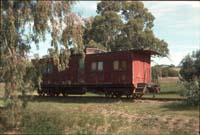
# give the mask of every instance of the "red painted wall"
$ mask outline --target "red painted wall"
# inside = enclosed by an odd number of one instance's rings
[[[43,75],[43,79],[42,79],[44,84],[49,84],[47,83],[54,84],[77,84],[78,82],[78,68],[79,64],[78,66],[79,57],[75,56],[74,56],[69,59],[69,68],[65,69],[67,70],[62,71],[58,71],[56,66],[54,64],[53,68],[53,72],[49,74],[48,73]],[[53,63],[51,60],[49,63]],[[42,60],[41,62],[43,62]]]
[[[150,83],[151,79],[150,78],[150,61],[151,53],[147,51],[122,51],[120,52],[114,52],[95,54],[89,54],[85,56],[85,68],[82,70],[79,69],[79,61],[80,57],[78,56],[74,56],[70,58],[69,63],[69,68],[59,73],[54,65],[54,69],[53,73],[43,75],[43,83],[60,84],[95,84],[133,84],[136,86],[137,83],[143,83],[141,82]],[[116,61],[114,60],[122,61],[126,61],[127,65],[127,66],[126,70],[114,70],[113,67],[113,61]],[[91,68],[91,63],[94,62],[98,62],[100,61],[104,62],[103,63],[103,70],[101,71],[92,71]]]
[[[150,53],[148,53],[142,52],[144,53],[139,52],[135,52],[134,54],[134,58],[132,64],[134,65],[132,66],[133,68],[132,72],[133,71],[132,75],[133,73],[133,84],[141,83],[145,82],[146,83],[150,83],[151,79],[150,71],[151,69],[150,63],[151,59],[150,61],[151,56]]]
[[[87,84],[127,84],[132,84],[132,63],[131,65],[132,59],[132,54],[129,52],[110,52],[110,53],[92,54],[86,55],[85,63],[86,65],[85,75],[87,76],[85,81],[86,81]],[[127,65],[127,66],[126,70],[114,70],[113,67],[113,61],[114,61],[117,60],[119,61],[119,67],[121,61],[126,61]],[[103,71],[92,71],[91,67],[91,63],[93,62],[97,62],[99,61],[103,61]]]

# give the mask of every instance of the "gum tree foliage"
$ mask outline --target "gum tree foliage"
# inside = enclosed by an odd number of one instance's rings
[[[156,65],[152,67],[151,68],[151,78],[152,80],[151,81],[155,83],[159,84],[159,77],[161,77],[162,73],[162,69],[160,65]]]
[[[181,79],[185,86],[187,90],[185,94],[189,97],[188,98],[189,103],[198,105],[200,100],[199,97],[200,99],[200,50],[199,50],[195,52],[194,51],[192,55],[188,55],[182,60],[181,65],[182,65],[181,68],[180,72],[181,76]]]
[[[152,67],[151,68],[151,76],[152,82],[159,83],[159,77],[178,77],[179,73],[179,71],[178,71],[174,68],[175,66],[162,67],[161,65],[156,65]]]
[[[44,1],[36,0],[17,0],[13,1],[1,0],[0,31],[0,53],[1,69],[0,74],[3,79],[5,83],[5,93],[4,97],[6,105],[7,110],[10,110],[8,114],[9,121],[11,126],[14,127],[18,126],[22,110],[22,107],[25,107],[27,102],[26,103],[25,95],[34,89],[41,81],[40,77],[40,72],[37,70],[39,66],[36,61],[34,66],[28,58],[28,54],[31,48],[30,44],[34,42],[40,50],[43,47],[38,45],[40,41],[45,40],[45,35],[50,32],[52,37],[51,44],[52,48],[50,51],[50,53],[53,58],[54,62],[58,67],[61,70],[66,68],[68,64],[68,59],[70,55],[69,46],[73,41],[74,49],[79,53],[83,53],[83,48],[82,37],[83,29],[80,25],[75,25],[74,16],[70,11],[70,6],[75,2],[66,0],[58,1],[54,1],[48,0]],[[20,94],[22,98],[18,98]]]
[[[158,52],[163,56],[168,55],[168,44],[163,40],[156,38],[152,30],[155,17],[149,12],[147,8],[145,8],[143,3],[138,1],[101,1],[97,6],[97,11],[98,15],[93,18],[87,26],[87,28],[84,33],[84,43],[88,45],[91,40],[99,44],[104,47],[109,51],[127,50],[132,49],[150,49],[154,50]]]

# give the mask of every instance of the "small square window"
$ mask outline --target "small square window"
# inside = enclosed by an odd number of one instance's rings
[[[52,73],[53,71],[53,65],[49,63],[47,66],[47,71],[48,73]]]
[[[82,70],[84,69],[84,64],[85,66],[84,59],[82,58],[80,59],[79,60],[79,69]]]
[[[92,62],[91,65],[91,70],[94,71],[96,70],[96,62]]]
[[[122,61],[121,65],[122,64],[121,66],[122,70],[126,70],[127,68],[127,62],[126,61]]]
[[[103,62],[101,61],[99,62],[98,63],[98,71],[103,71]]]
[[[44,65],[43,64],[42,70],[42,74],[47,74],[47,67]]]
[[[53,72],[53,64],[49,63],[47,65],[43,65],[42,70],[42,74],[49,74]]]
[[[113,64],[113,69],[115,70],[119,70],[119,61],[114,61]]]

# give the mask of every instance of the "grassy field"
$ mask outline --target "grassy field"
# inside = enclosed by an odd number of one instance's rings
[[[199,135],[199,108],[197,107],[188,106],[182,102],[174,101],[167,102],[142,100],[122,99],[115,99],[103,98],[90,93],[85,96],[77,97],[78,96],[60,97],[35,97],[29,102],[28,106],[24,111],[24,116],[22,120],[21,130],[20,132],[24,134],[46,134],[50,133],[61,134],[85,134],[92,135],[96,134],[123,135]],[[177,84],[177,80],[175,81],[171,79],[165,79],[161,81],[161,93],[155,97],[166,97],[164,96],[176,97],[180,96],[179,93],[182,88],[183,87]],[[151,96],[150,94],[145,96]],[[1,132],[1,125],[0,130]]]
[[[170,77],[168,78],[160,78],[159,81],[161,89],[160,93],[155,95],[157,96],[155,97],[162,98],[179,98],[183,97],[181,95],[181,93],[184,89],[183,84],[182,86],[178,78],[176,77]],[[152,97],[152,94],[147,94],[143,97]]]
[[[2,100],[4,93],[4,84],[2,83],[0,83],[0,106],[3,106],[3,98]]]
[[[197,134],[199,125],[199,115],[198,108],[185,106],[179,102],[167,102],[147,101],[143,101],[139,100],[135,101],[125,99],[123,100],[100,98],[90,98],[86,97],[78,98],[72,97],[68,98],[58,97],[53,99],[49,97],[44,98],[39,98],[35,99],[31,102],[26,110],[25,124],[23,129],[23,133],[38,133],[38,129],[41,129],[40,133],[43,131],[49,131],[42,128],[41,126],[46,126],[50,123],[59,123],[53,127],[59,128],[68,134],[128,134],[132,135],[136,134],[159,135],[175,135],[179,134],[188,135],[193,135]],[[60,127],[60,125],[64,125],[64,127]],[[47,121],[51,119],[53,121]],[[40,127],[38,123],[41,123]]]

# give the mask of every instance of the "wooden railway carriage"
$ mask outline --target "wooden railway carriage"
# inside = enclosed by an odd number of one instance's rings
[[[159,89],[159,87],[157,86],[152,87],[151,82],[151,68],[150,64],[151,60],[151,56],[157,53],[149,50],[132,50],[128,51],[108,52],[103,52],[100,50],[93,48],[87,48],[86,53],[85,60],[78,55],[71,56],[69,63],[69,68],[61,72],[58,71],[56,67],[51,60],[49,60],[47,68],[43,70],[43,82],[41,85],[41,89],[37,91],[41,95],[58,95],[62,93],[63,95],[72,94],[84,94],[88,91],[92,92],[103,93],[107,96],[114,97],[121,97],[122,95],[137,97],[141,97],[144,93],[147,88],[152,89]]]

